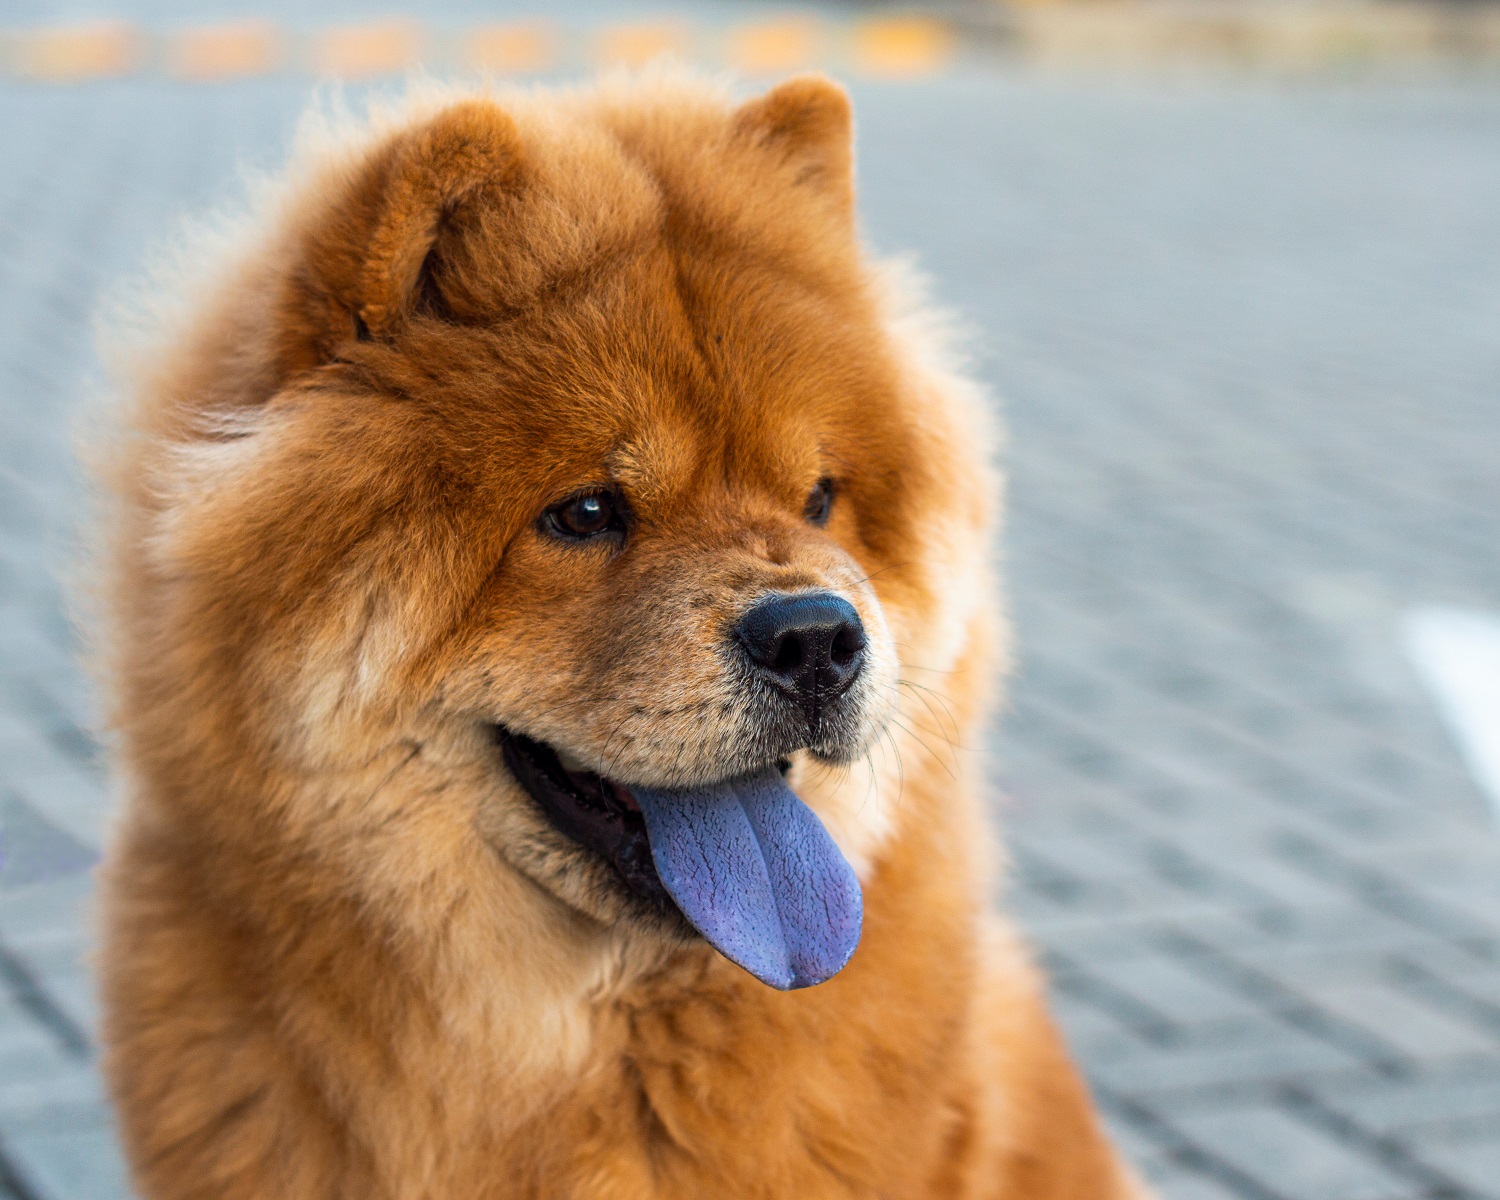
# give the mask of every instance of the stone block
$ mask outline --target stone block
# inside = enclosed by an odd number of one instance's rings
[[[1395,1175],[1385,1167],[1300,1120],[1273,1107],[1258,1107],[1235,1111],[1180,1115],[1173,1122],[1191,1141],[1259,1183],[1268,1195],[1283,1196],[1296,1200],[1403,1200],[1414,1192],[1412,1182]]]
[[[75,1131],[6,1133],[5,1142],[8,1157],[23,1180],[39,1200],[128,1200],[131,1194],[125,1167],[111,1131],[107,1127]]]

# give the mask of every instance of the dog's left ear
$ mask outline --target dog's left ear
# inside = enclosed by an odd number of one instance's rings
[[[820,74],[794,78],[740,107],[733,116],[736,135],[749,139],[778,155],[794,172],[794,183],[814,188],[836,204],[841,213],[853,217],[852,105],[844,89]]]

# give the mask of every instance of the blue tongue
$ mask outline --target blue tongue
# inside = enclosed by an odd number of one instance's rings
[[[761,773],[712,787],[669,791],[638,787],[632,789],[644,817],[658,875],[684,915],[722,954],[767,984],[784,991],[822,983],[845,967],[859,940],[862,923],[862,893],[855,874],[815,814],[790,790],[775,767]]]

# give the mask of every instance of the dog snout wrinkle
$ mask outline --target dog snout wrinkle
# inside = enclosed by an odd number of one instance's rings
[[[822,705],[847,690],[863,669],[867,641],[857,610],[845,599],[825,590],[772,596],[757,602],[741,617],[733,634],[760,675],[799,701],[811,720],[815,720]]]

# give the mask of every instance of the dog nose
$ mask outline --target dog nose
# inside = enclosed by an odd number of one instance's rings
[[[739,620],[734,634],[759,671],[784,690],[793,693],[810,711],[850,687],[862,668],[867,641],[857,610],[847,601],[829,592],[818,591],[770,596],[752,606]]]

